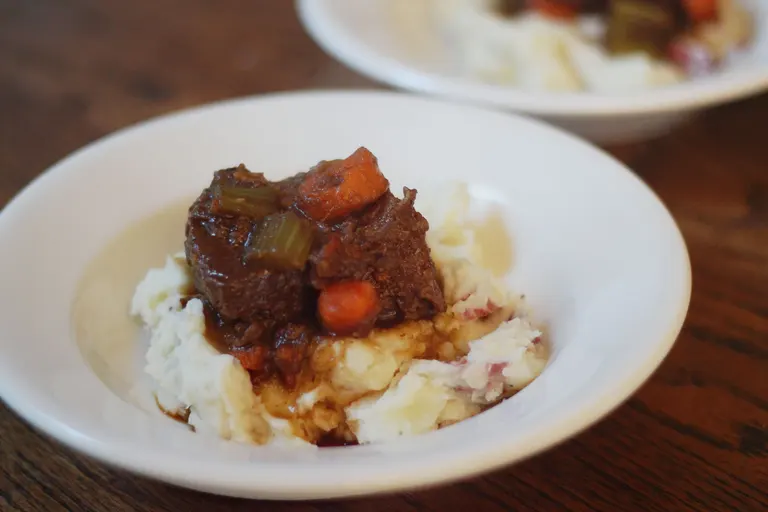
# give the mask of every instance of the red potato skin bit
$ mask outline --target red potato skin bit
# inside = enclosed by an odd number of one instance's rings
[[[463,314],[463,318],[466,320],[474,320],[486,318],[499,309],[501,308],[490,300],[488,300],[485,308],[478,308],[466,310]]]
[[[718,61],[706,45],[689,38],[684,38],[674,42],[670,45],[669,54],[669,59],[683,69],[688,76],[695,77],[709,74],[718,66]]]

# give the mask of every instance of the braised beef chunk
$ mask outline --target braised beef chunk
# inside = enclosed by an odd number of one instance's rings
[[[232,353],[257,381],[275,374],[290,388],[299,374],[316,335],[341,334],[365,336],[373,326],[389,326],[405,320],[427,319],[445,310],[446,305],[425,237],[429,223],[414,208],[416,191],[405,188],[403,200],[389,192],[389,183],[379,170],[376,158],[363,147],[346,159],[322,162],[309,171],[278,182],[269,182],[262,174],[249,172],[244,166],[217,171],[212,181],[190,208],[186,230],[185,251],[196,289],[206,304],[206,335],[221,350]]]
[[[406,320],[429,318],[446,309],[442,291],[438,283],[437,272],[425,240],[428,222],[414,207],[416,191],[405,188],[403,200],[388,192],[359,216],[348,218],[332,228],[325,244],[310,257],[312,264],[310,273],[312,285],[319,289],[335,282],[349,280],[366,280],[374,284],[379,293],[382,308],[376,324],[383,326]]]
[[[253,320],[262,319],[285,323],[302,318],[308,290],[303,270],[266,268],[255,261],[244,261],[244,248],[253,229],[254,221],[245,216],[218,211],[215,195],[218,186],[235,186],[252,189],[268,186],[268,182],[261,174],[249,173],[241,167],[216,171],[211,186],[204,191],[191,207],[186,228],[186,240],[185,249],[188,263],[191,268],[196,289],[205,297],[222,317],[229,319]]]

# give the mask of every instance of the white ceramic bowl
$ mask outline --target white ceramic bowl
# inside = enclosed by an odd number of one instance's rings
[[[404,23],[402,17],[392,15],[396,2],[410,2],[416,0],[298,0],[298,7],[301,20],[311,35],[327,52],[357,71],[375,80],[397,87],[458,101],[493,107],[533,115],[598,143],[615,143],[635,141],[664,134],[700,109],[755,94],[768,89],[768,0],[741,0],[750,4],[757,14],[757,38],[747,53],[722,70],[708,77],[686,81],[678,85],[654,89],[639,93],[617,94],[527,92],[508,87],[484,83],[457,75],[454,56],[449,54],[425,19],[420,19],[417,8],[410,9],[413,17]]]
[[[568,134],[523,118],[392,93],[347,92],[286,94],[226,102],[175,114],[134,126],[87,146],[50,169],[21,193],[0,214],[0,391],[5,401],[33,425],[73,448],[113,465],[185,487],[241,497],[299,499],[357,495],[436,484],[476,474],[528,457],[582,430],[627,398],[654,370],[671,347],[686,314],[691,284],[687,250],[673,219],[652,192],[619,162]],[[374,151],[395,189],[407,183],[425,193],[450,179],[468,182],[472,196],[501,215],[514,241],[515,264],[507,279],[511,288],[526,293],[536,316],[548,325],[554,353],[542,376],[515,397],[474,418],[431,434],[379,445],[311,450],[248,446],[195,434],[158,413],[142,375],[140,361],[146,339],[127,315],[132,289],[150,266],[162,264],[165,253],[182,248],[185,206],[209,181],[214,170],[242,162],[277,179],[317,162],[349,153],[360,144]]]

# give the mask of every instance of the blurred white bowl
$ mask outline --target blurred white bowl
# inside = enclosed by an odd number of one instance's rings
[[[393,86],[454,100],[510,110],[536,116],[598,143],[604,144],[636,141],[662,135],[700,109],[756,94],[768,89],[768,2],[764,0],[745,0],[756,14],[757,37],[745,53],[710,76],[688,80],[677,85],[624,94],[537,92],[522,91],[510,86],[493,85],[463,76],[456,70],[456,57],[449,54],[436,32],[426,20],[427,12],[412,0],[298,0],[298,7],[301,19],[310,34],[327,52],[357,71],[373,79]],[[409,18],[395,15],[397,4],[409,1]]]

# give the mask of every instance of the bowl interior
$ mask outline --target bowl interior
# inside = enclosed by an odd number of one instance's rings
[[[719,70],[708,76],[689,80],[673,86],[626,94],[601,94],[586,92],[563,93],[522,91],[511,87],[488,84],[460,74],[454,54],[447,49],[436,30],[430,27],[429,0],[298,0],[302,21],[310,33],[324,49],[354,69],[372,78],[398,87],[480,104],[503,107],[539,115],[591,116],[682,110],[718,103],[768,89],[768,3],[758,0],[740,0],[755,13],[756,37],[754,41]]]
[[[580,430],[620,403],[651,373],[671,346],[684,318],[690,291],[689,261],[680,233],[662,204],[639,180],[610,157],[568,135],[530,120],[396,94],[366,93],[287,94],[215,105],[151,121],[109,137],[67,158],[24,191],[0,214],[0,284],[2,339],[0,343],[0,390],[4,399],[33,424],[70,445],[109,462],[180,485],[238,496],[286,498],[330,497],[410,487],[462,477],[528,456]],[[374,152],[395,190],[404,185],[419,189],[422,198],[446,202],[445,186],[452,181],[466,182],[479,205],[478,215],[491,216],[511,234],[511,252],[500,234],[496,249],[514,257],[506,277],[511,288],[526,294],[537,319],[548,325],[553,355],[543,375],[515,397],[481,415],[432,434],[381,445],[317,450],[245,446],[194,434],[157,412],[141,376],[142,335],[127,315],[132,289],[148,268],[162,264],[165,254],[181,249],[186,205],[209,181],[213,170],[243,163],[274,178],[296,173],[319,160],[347,154],[362,144]]]

